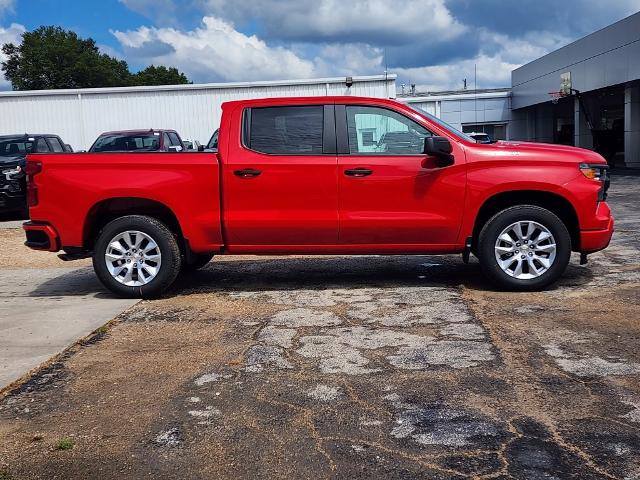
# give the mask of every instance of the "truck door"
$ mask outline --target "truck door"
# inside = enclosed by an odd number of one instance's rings
[[[286,246],[283,250],[295,252],[298,245],[302,251],[313,245],[336,245],[338,240],[337,159],[335,151],[335,122],[333,105],[305,104],[297,105],[254,107],[235,112],[233,125],[243,125],[238,139],[231,135],[223,170],[224,212],[225,234],[230,251],[278,251],[277,246]]]
[[[424,154],[424,138],[434,134],[423,125],[397,111],[381,107],[353,105],[336,105],[336,116],[338,155],[340,242],[344,244],[403,246],[400,250],[408,251],[407,246],[414,245],[417,251],[422,246],[450,245],[456,242],[463,211],[466,177],[464,152],[453,143],[455,164],[446,168],[436,169],[436,159]]]

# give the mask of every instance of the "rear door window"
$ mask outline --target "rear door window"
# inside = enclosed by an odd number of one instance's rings
[[[173,132],[168,132],[168,135],[172,146],[181,146],[182,148],[182,145],[179,138],[177,134]]]
[[[47,153],[51,151],[47,143],[44,138],[38,138],[35,145],[35,152],[40,153]]]
[[[62,152],[64,152],[64,147],[57,137],[48,137],[47,140],[52,151],[57,153]]]
[[[324,108],[321,104],[311,106],[296,106],[252,108],[249,114],[250,119],[244,124],[250,131],[245,133],[245,145],[252,150],[262,153],[271,154],[298,155],[323,155],[323,132]]]

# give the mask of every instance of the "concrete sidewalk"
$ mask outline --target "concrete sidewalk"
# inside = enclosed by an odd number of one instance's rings
[[[99,283],[92,270],[86,268],[72,268],[0,270],[0,390],[85,336],[138,301],[113,298]]]

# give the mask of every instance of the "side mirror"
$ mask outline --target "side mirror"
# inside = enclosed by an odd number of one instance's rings
[[[204,152],[205,150],[205,146],[203,145],[198,145],[197,150],[199,152]]]
[[[447,138],[439,136],[425,137],[424,153],[429,156],[435,157],[435,164],[437,168],[442,168],[453,165],[455,163],[453,155],[451,153],[453,149],[451,144]]]
[[[169,146],[168,148],[168,152],[175,153],[181,152],[182,151],[182,147],[180,146]]]

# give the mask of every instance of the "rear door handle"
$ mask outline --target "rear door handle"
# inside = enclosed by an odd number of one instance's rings
[[[344,173],[345,175],[355,177],[365,177],[371,175],[373,172],[373,170],[365,168],[359,167],[358,168],[345,170]]]
[[[237,170],[234,171],[234,174],[239,177],[244,178],[250,178],[259,176],[262,172],[260,170],[248,168],[247,169]]]

